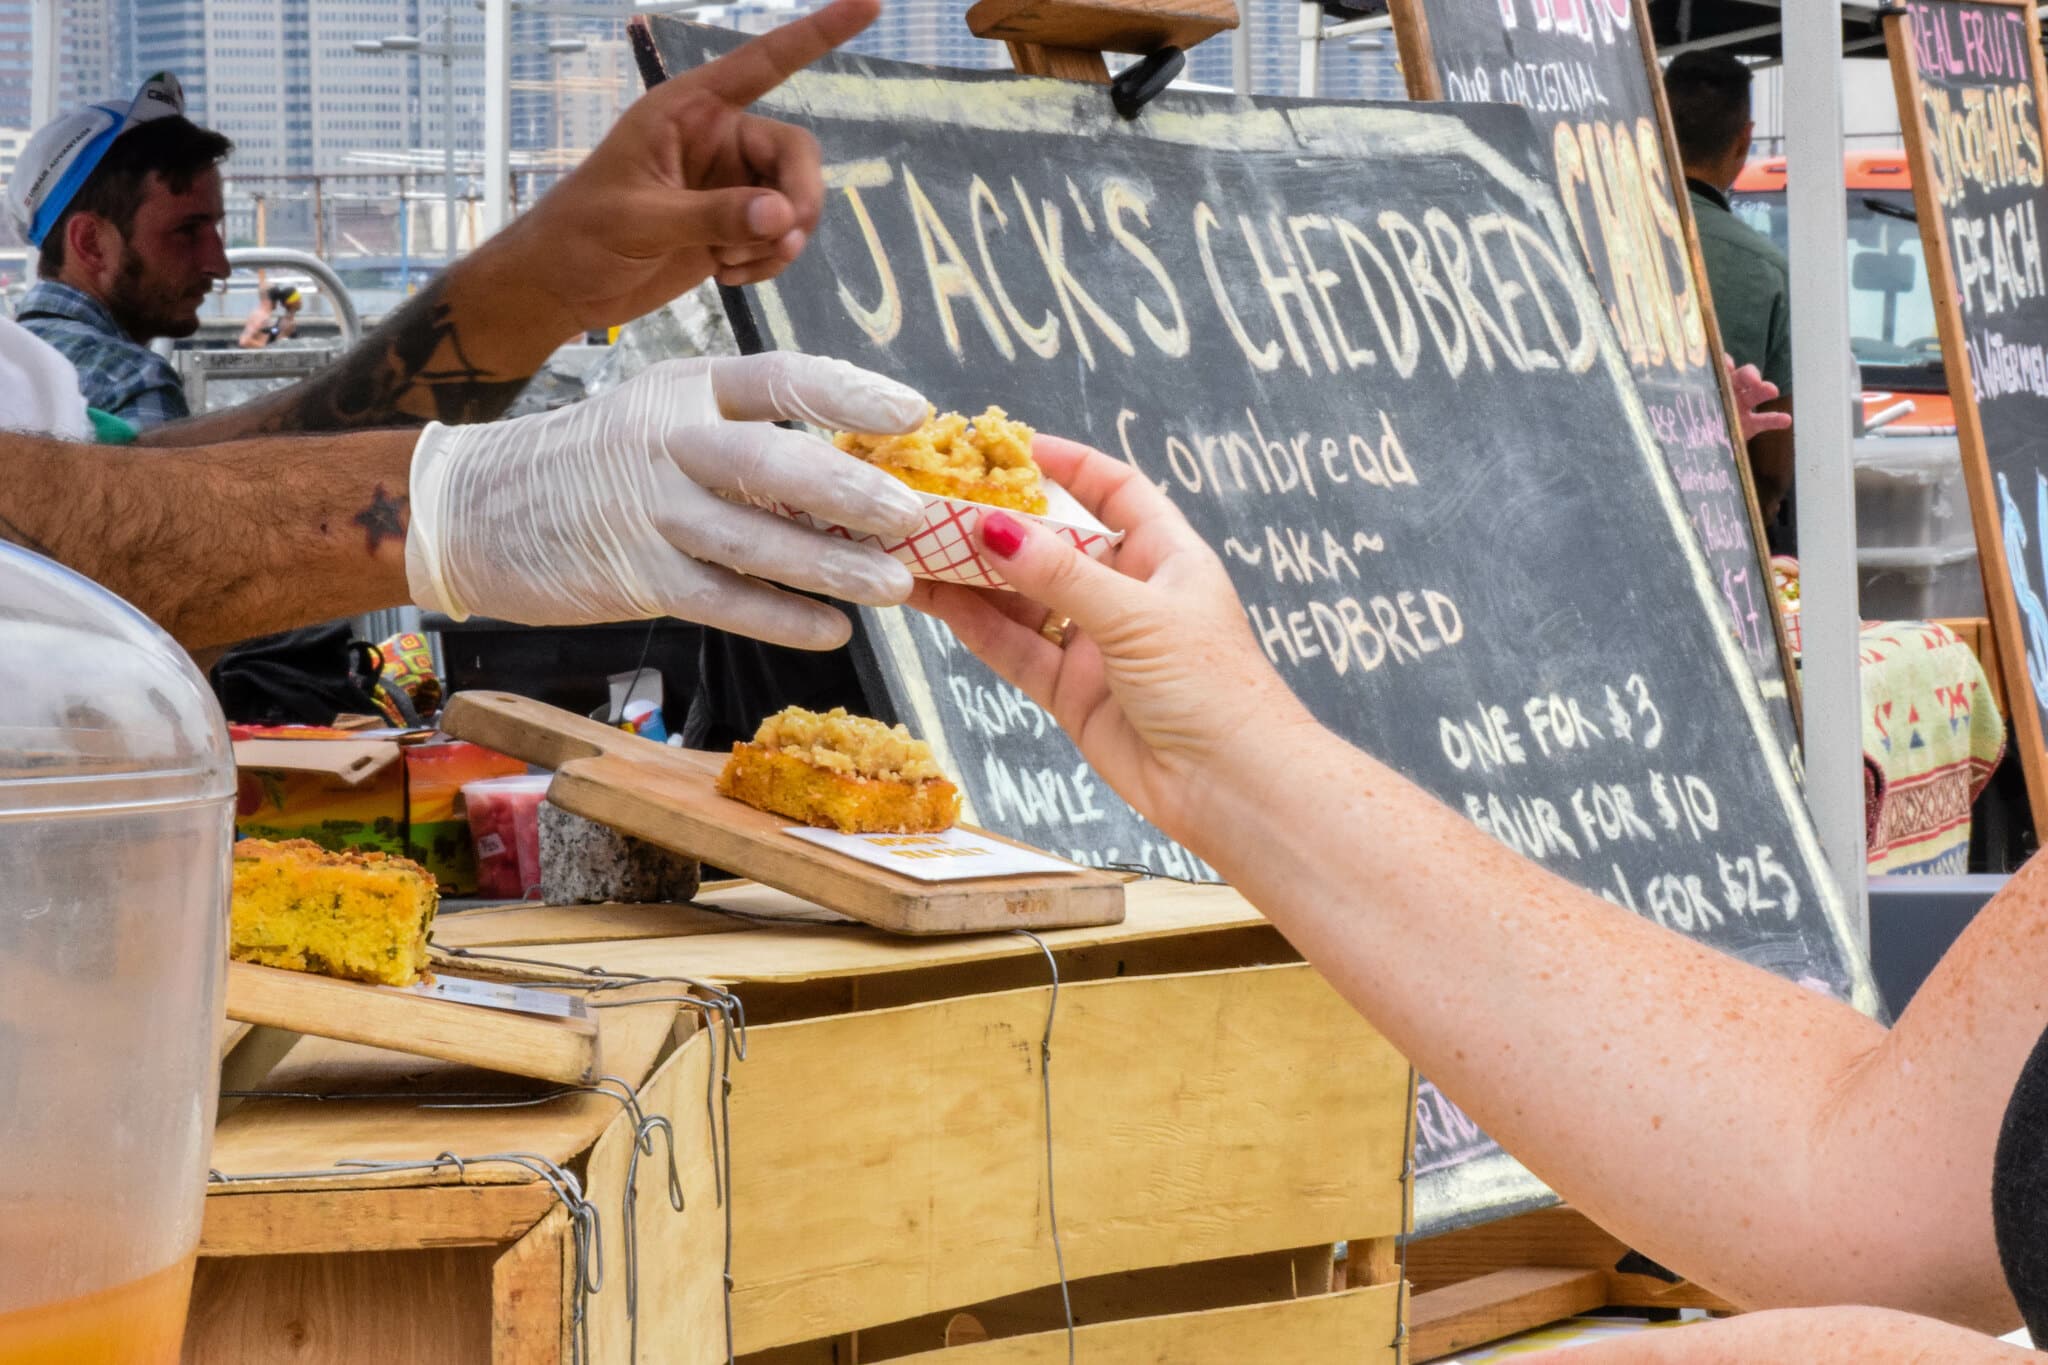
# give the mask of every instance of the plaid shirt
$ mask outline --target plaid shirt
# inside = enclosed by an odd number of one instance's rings
[[[141,431],[190,415],[183,388],[172,364],[127,334],[96,299],[63,283],[43,279],[21,298],[16,314],[19,323],[67,357],[78,371],[80,385],[89,406],[122,418]]]

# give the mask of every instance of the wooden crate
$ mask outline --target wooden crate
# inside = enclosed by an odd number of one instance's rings
[[[1413,1083],[1408,1066],[1232,891],[1151,883],[1132,886],[1124,925],[1043,934],[1062,976],[1051,1046],[1058,1223],[1077,1310],[1098,1359],[1346,1361],[1395,1358],[1400,1297],[1391,1249],[1408,1213],[1403,1170]],[[964,1361],[1024,1361],[1065,1354],[1046,1208],[1044,1108],[1039,1046],[1052,993],[1039,946],[1016,934],[911,942],[852,926],[710,926],[679,936],[549,945],[546,913],[514,910],[464,936],[520,941],[519,953],[571,965],[720,982],[746,1003],[749,1055],[732,1070],[735,1316],[739,1352],[768,1365],[956,1354]],[[799,913],[788,898],[756,888],[725,889],[704,898],[754,916]],[[1333,1279],[1330,1246],[1346,1240],[1358,1250],[1344,1276]],[[613,912],[605,922],[618,933],[644,917]],[[1242,1341],[1271,1339],[1280,1353],[1245,1353]],[[963,1321],[995,1339],[965,1345]]]
[[[1301,1363],[1397,1360],[1402,1290],[1390,1277],[1375,1285],[1347,1288],[1342,1266],[1327,1246],[1192,1265],[1179,1265],[1073,1282],[1077,1352],[1083,1359],[1165,1361],[1180,1365],[1239,1365],[1248,1360]],[[744,1356],[741,1365],[835,1365],[904,1360],[951,1362],[1065,1360],[1065,1331],[1057,1289],[1047,1288],[950,1312]]]
[[[1321,1365],[1325,1363],[1397,1359],[1399,1285],[1388,1284],[1289,1300],[1111,1321],[1078,1328],[1076,1335],[1077,1356],[1093,1361],[1157,1361],[1183,1365]],[[1067,1358],[1065,1332],[1060,1329],[919,1353],[896,1359],[928,1365],[1063,1365]]]
[[[423,1160],[448,1149],[467,1155],[535,1151],[577,1172],[603,1220],[606,1285],[586,1301],[593,1363],[628,1361],[621,1223],[633,1128],[615,1100],[585,1095],[534,1108],[431,1110],[406,1101],[248,1101],[224,1118],[215,1146],[215,1167],[236,1174],[263,1170],[322,1174],[210,1189],[184,1353],[187,1365],[283,1360],[305,1363],[554,1365],[569,1359],[575,1241],[563,1206],[537,1176],[503,1164],[476,1164],[466,1172],[324,1175],[340,1159]],[[650,1003],[604,1013],[610,1063],[638,1080],[645,1109],[674,1116],[686,1210],[675,1214],[668,1203],[664,1147],[642,1158],[636,1192],[642,1357],[692,1364],[725,1359],[720,1268],[724,1228],[713,1194],[704,1100],[713,1042],[669,1004]],[[329,1092],[415,1090],[420,1095],[523,1083],[341,1044],[308,1041],[262,1088]],[[651,1353],[647,1342],[677,1344]]]
[[[1592,1310],[1611,1307],[1666,1310],[1696,1307],[1720,1314],[1738,1311],[1732,1304],[1631,1254],[1627,1245],[1569,1206],[1556,1206],[1416,1241],[1409,1245],[1405,1268],[1414,1291],[1408,1318],[1410,1357],[1417,1365]]]

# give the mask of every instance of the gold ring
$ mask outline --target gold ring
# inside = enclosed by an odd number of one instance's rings
[[[1069,616],[1049,614],[1039,628],[1040,635],[1060,648],[1065,648],[1069,642],[1072,624],[1072,620]]]

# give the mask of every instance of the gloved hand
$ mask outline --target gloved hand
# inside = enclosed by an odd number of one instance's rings
[[[526,624],[580,624],[671,615],[785,645],[826,650],[848,639],[850,623],[833,607],[771,588],[761,578],[865,605],[901,603],[913,584],[908,570],[878,549],[823,534],[728,497],[770,498],[859,531],[900,537],[922,523],[921,501],[904,483],[814,436],[769,425],[793,417],[828,429],[893,433],[914,429],[928,412],[923,398],[905,386],[847,363],[789,352],[664,362],[609,393],[554,412],[490,424],[426,427],[411,464],[407,573],[415,603],[461,620],[473,613]]]

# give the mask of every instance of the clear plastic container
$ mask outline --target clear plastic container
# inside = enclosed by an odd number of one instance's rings
[[[542,774],[493,778],[464,784],[462,791],[467,819],[476,846],[479,897],[490,899],[519,900],[537,892],[541,882],[537,812],[552,781],[552,774]]]
[[[0,1361],[176,1362],[200,1225],[218,1080],[227,897],[235,782],[226,726],[200,672],[167,635],[113,595],[50,561],[3,545],[0,552],[0,840]]]
[[[1867,620],[1923,620],[1982,617],[1986,614],[1978,553],[1973,543],[1959,546],[1861,548],[1858,552],[1860,614]]]
[[[1858,438],[1854,443],[1857,544],[1862,548],[1975,546],[1971,514],[1957,437],[1941,436]]]

